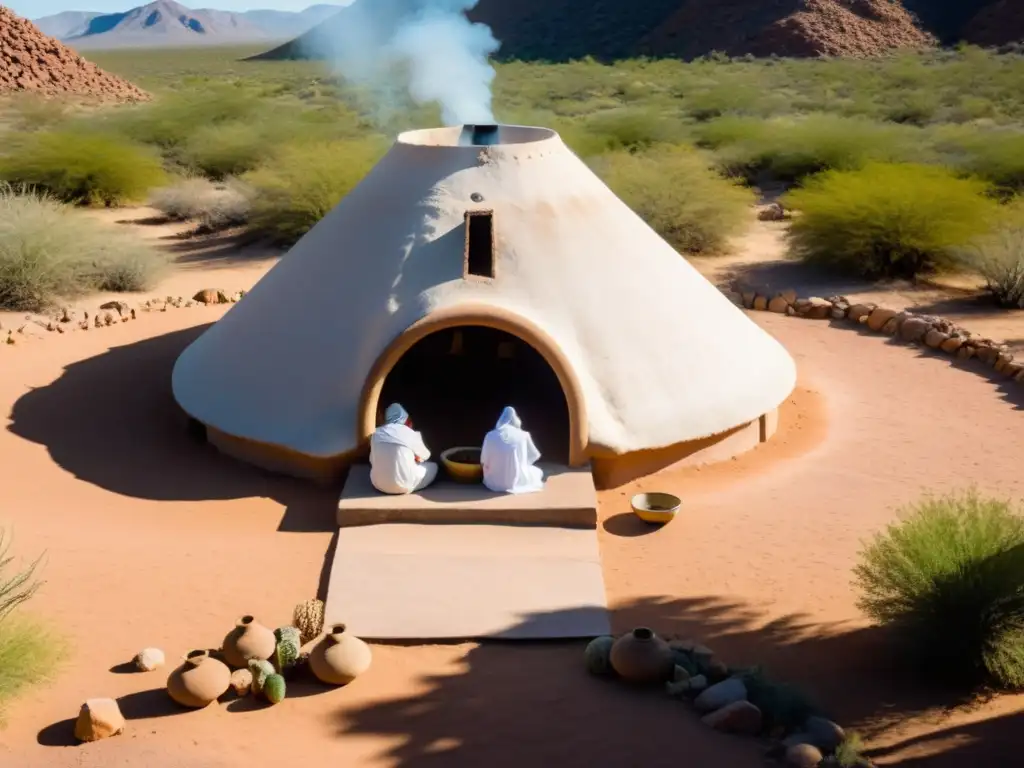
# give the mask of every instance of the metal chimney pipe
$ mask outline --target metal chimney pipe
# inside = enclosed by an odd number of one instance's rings
[[[463,126],[462,132],[460,136],[460,144],[469,145],[487,146],[494,145],[499,143],[499,126],[495,124],[475,125],[468,124]]]

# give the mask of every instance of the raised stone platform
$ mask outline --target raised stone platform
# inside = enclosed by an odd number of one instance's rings
[[[407,495],[385,495],[375,490],[370,483],[368,465],[356,465],[351,468],[338,504],[337,521],[341,528],[386,523],[407,523],[529,525],[597,528],[597,497],[590,468],[574,469],[562,466],[541,464],[545,477],[545,488],[540,492],[528,494],[496,494],[489,491],[481,484],[460,484],[442,477],[432,485],[420,492]]]

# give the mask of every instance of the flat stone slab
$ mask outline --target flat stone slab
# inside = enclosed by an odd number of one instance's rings
[[[611,633],[596,529],[534,526],[390,523],[341,528],[329,578],[325,610],[325,623],[344,622],[355,635],[369,639],[461,639],[488,638],[510,639],[581,638]]]
[[[541,464],[545,477],[545,486],[540,492],[527,494],[495,494],[481,484],[462,484],[446,479],[440,479],[421,492],[405,495],[389,495],[378,492],[369,481],[369,465],[356,465],[351,468],[338,504],[337,521],[341,528],[384,523],[474,523],[563,526],[597,528],[597,497],[590,467],[578,469]]]

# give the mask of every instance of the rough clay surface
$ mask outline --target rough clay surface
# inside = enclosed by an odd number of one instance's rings
[[[45,35],[31,22],[16,15],[7,8],[0,6],[0,93],[20,91],[32,92],[50,96],[57,95],[71,95],[103,101],[142,101],[150,99],[147,94],[130,83],[104,71],[55,39]]]

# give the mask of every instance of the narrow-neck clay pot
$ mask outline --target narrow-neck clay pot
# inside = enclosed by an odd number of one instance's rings
[[[250,659],[267,660],[273,655],[276,647],[276,638],[273,631],[259,623],[254,617],[246,615],[240,618],[236,624],[235,628],[224,637],[222,652],[227,663],[233,668],[245,668]]]
[[[171,698],[182,706],[193,708],[199,708],[207,706],[225,693],[230,685],[231,671],[224,663],[210,656],[207,650],[196,650],[190,652],[183,663],[171,672],[167,681],[167,691]]]
[[[673,654],[668,644],[647,627],[639,627],[617,639],[611,649],[610,662],[613,669],[621,678],[627,681],[642,684],[666,681],[674,668]]]
[[[317,678],[322,682],[333,685],[345,685],[366,671],[371,666],[372,654],[370,647],[362,640],[348,632],[344,624],[336,624],[329,627],[326,634],[314,645],[309,657],[309,666]]]

